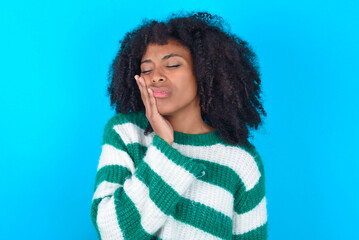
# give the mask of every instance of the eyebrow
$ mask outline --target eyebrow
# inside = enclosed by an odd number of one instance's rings
[[[162,60],[165,60],[170,58],[173,57],[177,56],[182,58],[184,57],[178,54],[172,53],[173,54],[164,55],[166,56],[162,57]],[[149,62],[152,62],[152,60],[148,59],[144,59],[146,60],[141,61],[141,64]]]

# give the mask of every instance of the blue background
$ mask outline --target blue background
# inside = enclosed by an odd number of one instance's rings
[[[255,133],[254,142],[260,153],[265,164],[269,236],[269,240],[294,239],[355,239],[358,220],[358,131],[358,57],[359,53],[358,14],[358,1],[315,1],[311,0],[291,1],[210,1],[122,1],[108,0],[96,1],[64,0],[60,1],[2,1],[0,5],[0,84],[1,116],[0,209],[0,239],[96,239],[96,233],[90,219],[90,207],[104,124],[114,113],[106,96],[107,72],[124,34],[140,24],[143,18],[161,19],[171,12],[179,10],[207,10],[223,17],[229,24],[233,32],[250,43],[258,57],[261,68],[264,106],[268,113],[263,127]]]

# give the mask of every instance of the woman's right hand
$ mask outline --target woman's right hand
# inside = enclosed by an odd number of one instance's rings
[[[162,116],[158,111],[156,100],[151,89],[147,88],[146,82],[145,82],[144,78],[137,75],[134,76],[140,90],[142,100],[145,106],[146,112],[146,117],[151,125],[154,132],[169,144],[172,145],[174,138],[174,131],[172,126],[169,121]]]

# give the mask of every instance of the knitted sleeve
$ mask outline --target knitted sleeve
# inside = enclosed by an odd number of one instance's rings
[[[127,146],[121,137],[114,129],[115,124],[109,120],[104,130],[102,150],[96,177],[94,193],[91,206],[91,218],[101,240],[114,239],[152,239],[156,232],[163,225],[170,214],[175,211],[175,207],[181,197],[189,186],[194,180],[204,170],[205,166],[195,162],[191,159],[181,154],[158,135],[154,135],[153,140],[149,146],[142,161],[134,169],[134,162],[128,153]],[[122,124],[115,127],[122,127]]]
[[[233,234],[232,239],[241,240],[267,240],[267,206],[265,194],[265,178],[263,165],[260,156],[256,150],[252,147],[251,153],[259,169],[253,170],[253,172],[260,171],[260,176],[258,180],[254,186],[250,189],[241,190],[239,196],[240,197],[235,198],[234,206],[233,223]],[[248,174],[252,174],[250,171]]]

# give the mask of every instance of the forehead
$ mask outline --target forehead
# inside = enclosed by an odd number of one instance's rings
[[[143,56],[142,55],[142,60],[150,58],[160,58],[166,55],[175,53],[180,55],[187,59],[192,57],[191,56],[190,51],[178,41],[173,39],[168,39],[168,43],[164,45],[161,45],[153,43],[148,44],[145,52]]]

